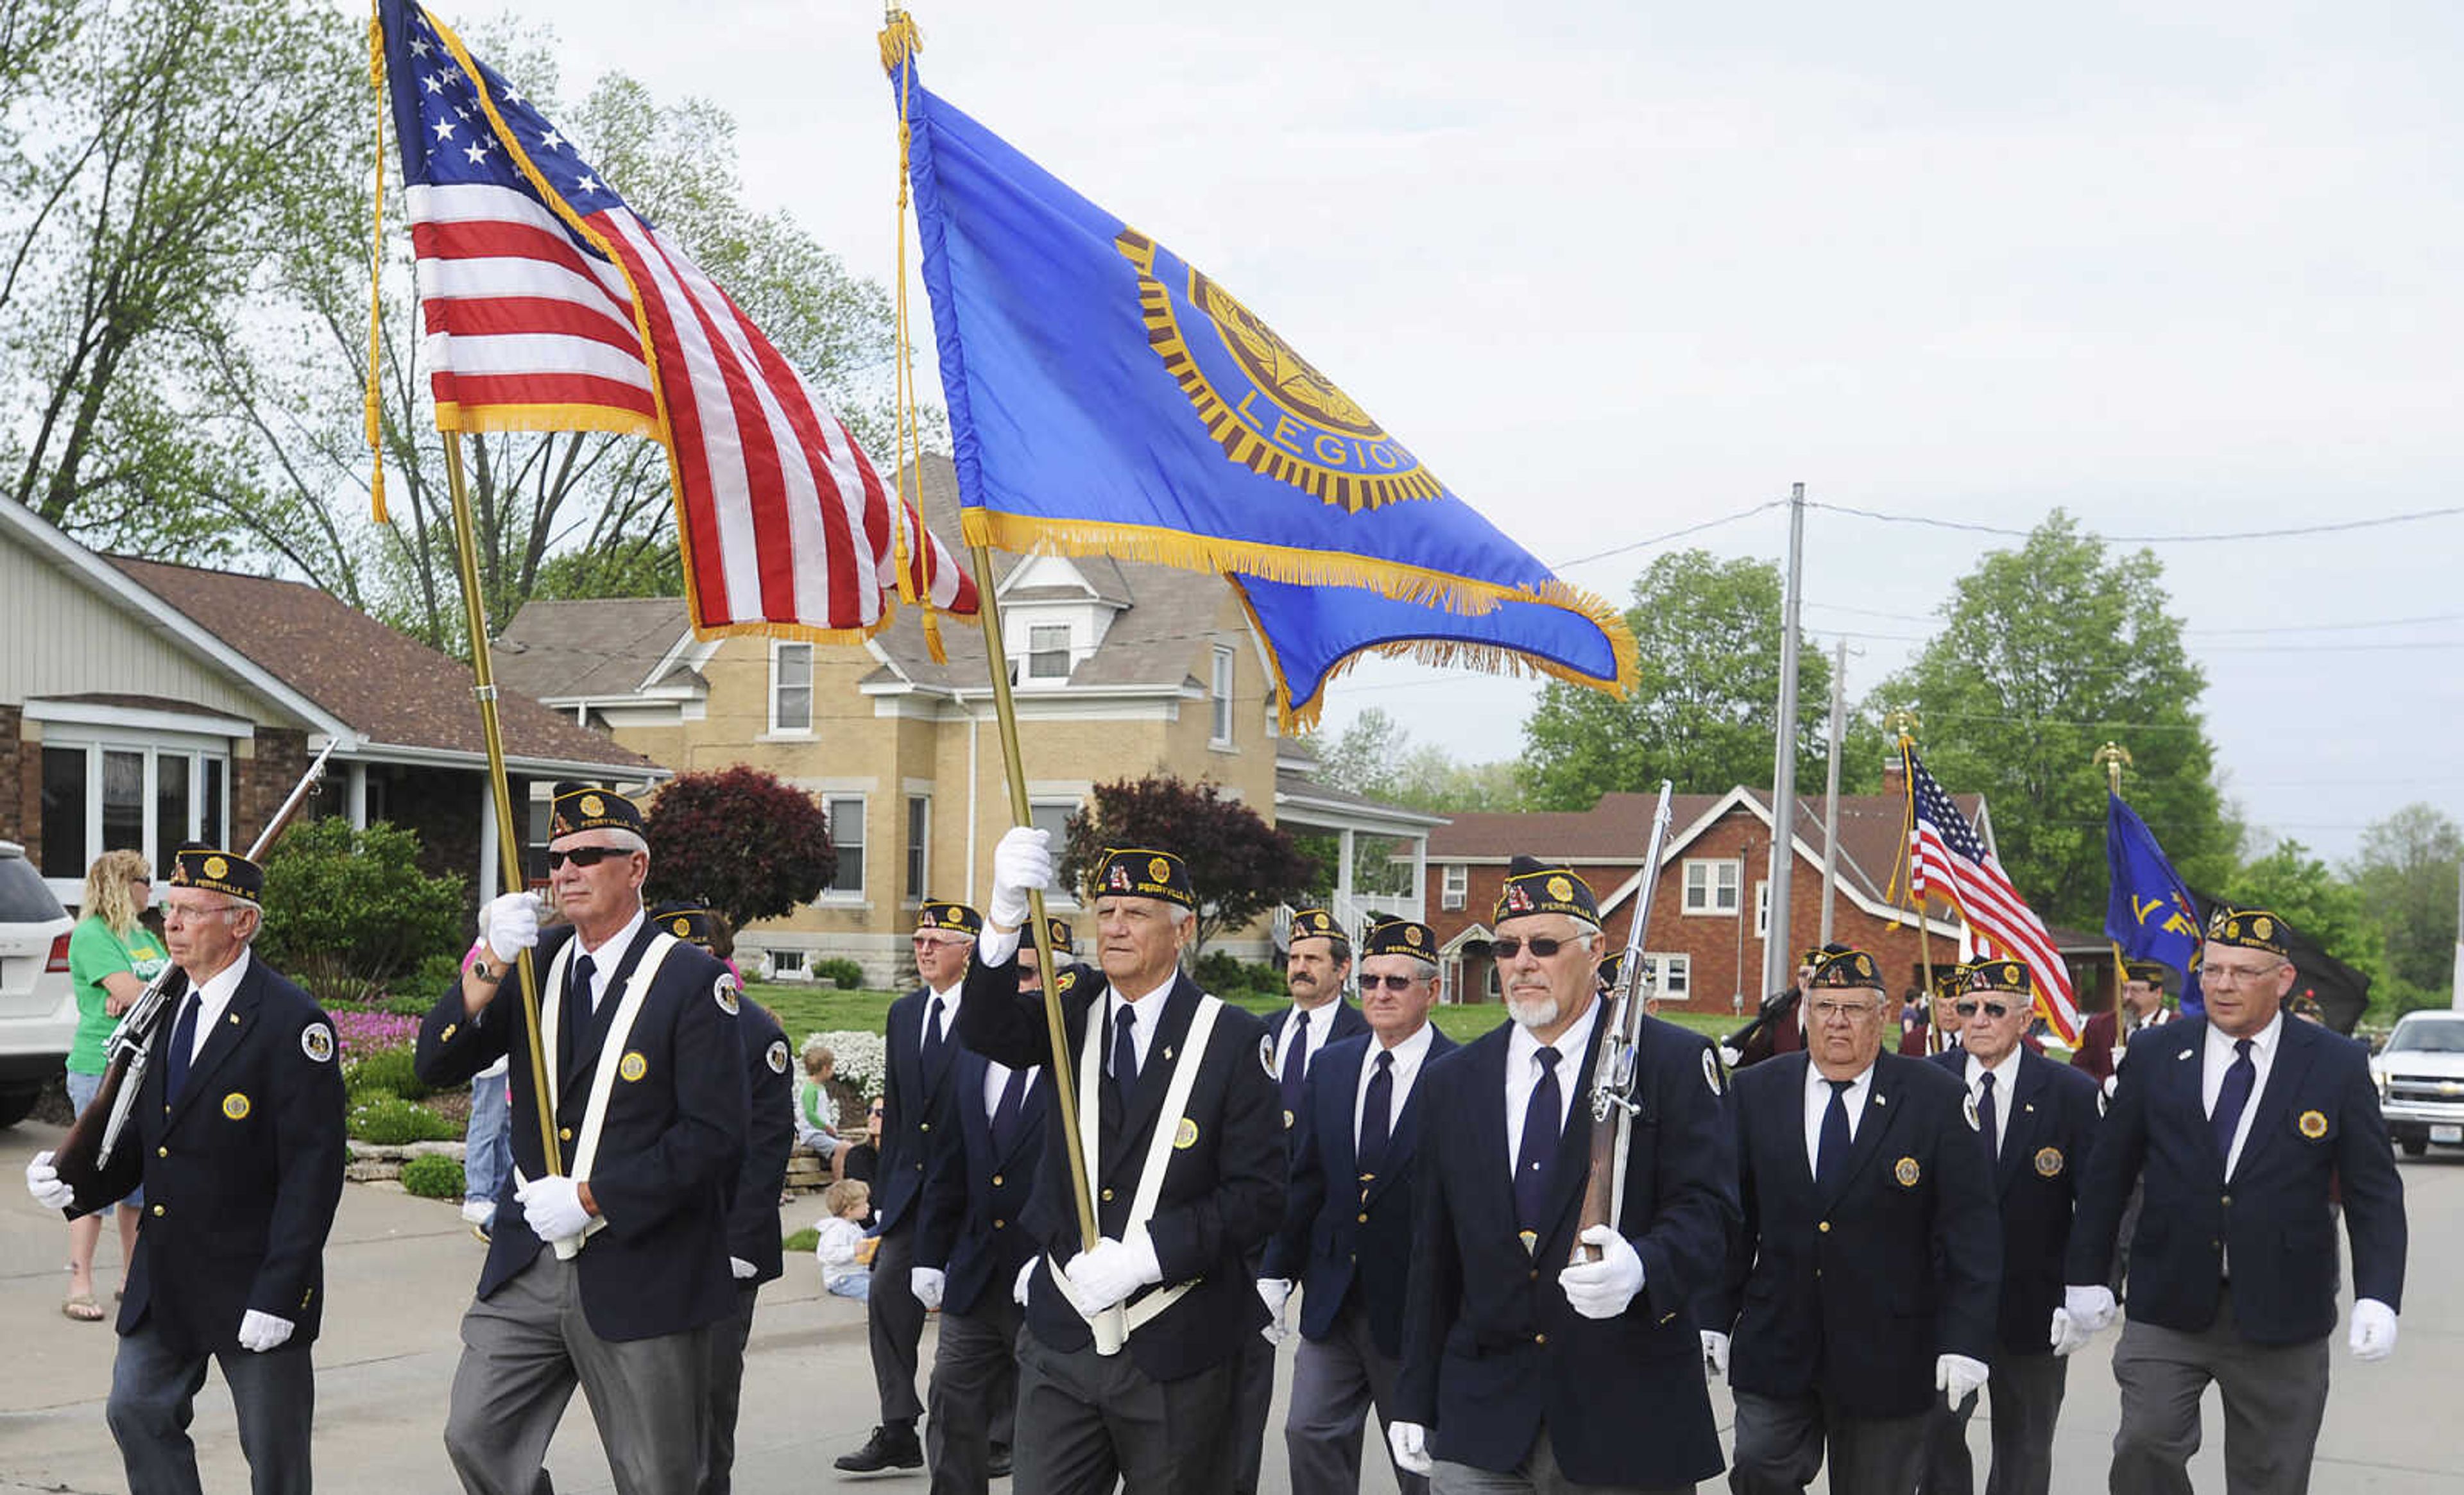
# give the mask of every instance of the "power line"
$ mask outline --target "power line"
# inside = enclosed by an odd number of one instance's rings
[[[2098,539],[2114,543],[2140,544],[2194,543],[2295,538],[2355,531],[2464,515],[2464,504],[2375,517],[2264,530],[2155,535],[2096,535]],[[1924,516],[1894,514],[1808,499],[1808,507],[1887,523],[1899,523],[2022,539],[2033,538],[2034,531]]]
[[[1561,570],[1637,550],[1653,546],[1736,521],[1759,513],[1783,506],[1788,500],[1774,499],[1739,510],[1725,516],[1647,539],[1627,543],[1553,564],[1551,570]]]

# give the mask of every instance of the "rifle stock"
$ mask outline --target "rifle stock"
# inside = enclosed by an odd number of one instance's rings
[[[1642,956],[1664,842],[1672,821],[1672,783],[1663,780],[1652,824],[1624,958],[1615,989],[1607,996],[1594,1072],[1589,1169],[1577,1233],[1599,1224],[1614,1224],[1621,1204],[1621,1183],[1635,1112],[1644,1000],[1640,988]],[[1598,1250],[1577,1242],[1573,1258],[1578,1262],[1598,1260]]]

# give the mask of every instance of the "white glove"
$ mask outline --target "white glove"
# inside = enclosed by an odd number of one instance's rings
[[[2052,1353],[2057,1357],[2066,1357],[2084,1348],[2091,1342],[2094,1335],[2074,1322],[2066,1308],[2056,1308],[2053,1312],[2049,1334]]]
[[[527,890],[503,894],[490,901],[480,912],[480,936],[497,962],[511,962],[520,951],[534,947],[538,943],[539,906],[537,896]]]
[[[912,1294],[928,1311],[939,1308],[942,1305],[945,1290],[946,1275],[942,1269],[913,1265],[910,1270],[910,1289]]]
[[[1937,1356],[1936,1388],[1944,1393],[1951,1409],[1955,1410],[1987,1382],[1990,1373],[1986,1363],[1968,1356],[1952,1353],[1944,1353]]]
[[[1261,1278],[1256,1281],[1257,1291],[1269,1315],[1269,1323],[1260,1332],[1269,1344],[1280,1344],[1287,1335],[1285,1315],[1293,1283],[1286,1279]]]
[[[1706,1373],[1713,1376],[1725,1376],[1728,1371],[1730,1349],[1730,1335],[1717,1330],[1703,1330],[1700,1335]]]
[[[588,1227],[590,1216],[580,1200],[578,1184],[567,1176],[552,1176],[524,1181],[515,1195],[523,1207],[525,1220],[534,1235],[544,1242],[581,1237]]]
[[[1601,1260],[1566,1266],[1559,1274],[1560,1287],[1577,1313],[1594,1320],[1611,1319],[1621,1313],[1644,1284],[1644,1266],[1629,1242],[1612,1226],[1604,1223],[1586,1228],[1578,1240],[1602,1251]]]
[[[1719,1062],[1726,1069],[1733,1070],[1741,1066],[1743,1058],[1741,1051],[1726,1044],[1718,1045]]]
[[[2355,1301],[2351,1315],[2349,1346],[2356,1359],[2365,1362],[2384,1359],[2391,1354],[2396,1346],[2398,1331],[2396,1311],[2382,1301],[2365,1298]]]
[[[47,1209],[62,1210],[74,1207],[75,1190],[59,1179],[53,1161],[55,1154],[49,1150],[35,1154],[26,1167],[25,1174],[28,1191],[37,1204]]]
[[[243,1348],[253,1352],[265,1352],[278,1348],[290,1339],[295,1330],[293,1321],[253,1309],[247,1309],[238,1330],[238,1341]]]
[[[2112,1289],[2101,1285],[2084,1286],[2072,1285],[2065,1287],[2064,1308],[2076,1330],[2090,1335],[2101,1332],[2111,1326],[2119,1310]]]
[[[1426,1477],[1432,1473],[1433,1465],[1426,1450],[1426,1430],[1422,1425],[1413,1422],[1400,1421],[1386,1424],[1391,1455],[1397,1466],[1407,1472]]]
[[[1021,1307],[1026,1307],[1029,1301],[1034,1275],[1041,1258],[1031,1258],[1023,1264],[1015,1280],[1012,1294],[1014,1302]]]
[[[993,888],[987,912],[990,923],[1014,928],[1023,925],[1029,914],[1028,891],[1049,890],[1055,883],[1054,864],[1049,849],[1049,831],[1026,827],[1013,827],[1002,835],[993,853]]]
[[[741,1258],[731,1256],[729,1260],[733,1278],[739,1281],[750,1280],[758,1275],[759,1269],[755,1264]]]
[[[1142,1230],[1128,1242],[1101,1239],[1093,1249],[1077,1254],[1064,1266],[1063,1286],[1083,1315],[1089,1318],[1126,1300],[1139,1288],[1161,1282],[1161,1271],[1151,1242]]]

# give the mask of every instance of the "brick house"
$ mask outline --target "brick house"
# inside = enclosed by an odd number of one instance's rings
[[[1748,1013],[1760,1001],[1769,917],[1769,872],[1773,822],[1768,791],[1740,786],[1721,795],[1678,795],[1644,945],[1661,974],[1664,1005],[1676,1011]],[[1613,939],[1622,946],[1638,891],[1656,794],[1610,792],[1586,812],[1459,814],[1429,837],[1425,889],[1432,925],[1441,944],[1447,1000],[1492,1000],[1496,979],[1487,956],[1488,918],[1513,854],[1566,860],[1595,887]],[[1903,838],[1904,797],[1895,793],[1840,797],[1833,937],[1873,952],[1895,993],[1925,982],[1926,948],[1937,965],[1967,957],[1973,948],[1955,913],[1938,902],[1929,908],[1922,938],[1914,911],[1890,896],[1894,868]],[[1819,798],[1799,800],[1794,823],[1792,907],[1786,948],[1796,951],[1819,942],[1823,899],[1823,813]],[[2070,934],[2061,949],[2085,1008],[2098,1000],[2106,973],[2102,946]],[[1980,795],[1953,797],[1991,845],[1991,821]]]

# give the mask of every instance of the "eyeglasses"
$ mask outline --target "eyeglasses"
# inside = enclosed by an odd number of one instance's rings
[[[2007,1016],[2011,1009],[2008,1004],[1996,1001],[1963,1000],[1956,1003],[1954,1009],[1961,1018],[1973,1018],[1980,1009],[1991,1019],[1998,1020]]]
[[[1873,1020],[1879,1016],[1878,1008],[1871,1002],[1851,1003],[1824,1000],[1811,1003],[1811,1014],[1816,1022],[1837,1021],[1858,1022]]]
[[[2255,982],[2273,975],[2279,967],[2243,968],[2222,965],[2204,965],[2198,972],[2198,979],[2203,987],[2210,987]]]
[[[958,948],[970,942],[965,940],[929,937],[918,935],[912,939],[913,947],[918,950],[927,950],[942,948]]]
[[[1589,935],[1579,935],[1565,939],[1538,936],[1527,940],[1516,936],[1499,936],[1490,941],[1493,957],[1501,961],[1514,959],[1527,946],[1534,957],[1544,959],[1554,956],[1563,948],[1578,944],[1588,948]]]
[[[552,871],[569,862],[578,867],[584,868],[594,867],[606,858],[630,855],[629,851],[620,847],[602,846],[587,846],[561,851],[551,849],[547,854],[547,865]]]
[[[1364,993],[1377,989],[1382,985],[1385,990],[1396,992],[1406,992],[1423,978],[1411,976],[1388,974],[1383,976],[1364,974],[1360,978],[1360,988]],[[1535,954],[1547,954],[1537,951],[1535,940]]]
[[[226,902],[209,906],[178,902],[166,902],[163,913],[166,922],[176,920],[187,922],[216,914],[228,913],[242,906],[234,902]]]

